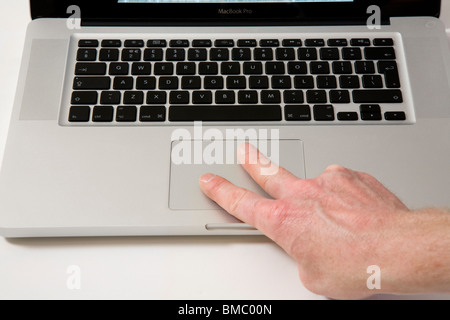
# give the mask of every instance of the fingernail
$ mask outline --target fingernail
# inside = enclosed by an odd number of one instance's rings
[[[202,175],[200,178],[200,182],[205,183],[209,183],[215,176],[214,174],[208,173],[209,174]]]

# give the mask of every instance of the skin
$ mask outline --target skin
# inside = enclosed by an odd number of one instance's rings
[[[407,294],[411,293],[450,292],[450,212],[444,209],[430,208],[417,211],[410,210],[393,194],[371,175],[351,170],[338,165],[331,165],[319,176],[313,179],[299,179],[286,170],[271,163],[252,145],[244,144],[239,147],[238,155],[241,165],[249,174],[273,199],[269,199],[234,185],[222,177],[207,173],[200,178],[200,187],[204,193],[232,215],[244,222],[254,226],[275,242],[297,262],[300,280],[307,289],[317,294],[338,299],[357,299],[380,293]],[[371,290],[367,288],[367,280],[371,275],[366,269],[375,264],[380,268],[381,289]],[[269,166],[276,169],[270,175],[260,174]]]

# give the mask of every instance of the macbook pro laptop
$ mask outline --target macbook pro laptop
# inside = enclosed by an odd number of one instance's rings
[[[5,237],[182,235],[241,235],[260,234],[257,230],[235,219],[201,193],[198,183],[199,177],[206,172],[216,173],[243,187],[264,194],[236,161],[236,148],[244,141],[251,141],[272,159],[301,178],[314,178],[332,163],[372,174],[393,192],[411,209],[429,206],[450,206],[450,53],[444,27],[439,18],[440,0],[30,0],[32,20],[28,27],[18,85],[0,176],[0,234]]]

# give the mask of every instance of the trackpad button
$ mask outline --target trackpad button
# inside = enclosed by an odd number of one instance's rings
[[[236,185],[260,194],[264,196],[269,197],[253,180],[240,165],[237,159],[237,148],[245,141],[230,141],[218,140],[212,141],[184,140],[182,141],[173,141],[171,148],[171,161],[169,207],[174,210],[202,210],[221,209],[218,205],[204,195],[199,186],[199,178],[206,173],[211,173],[222,176]],[[281,140],[273,141],[269,140],[257,145],[264,154],[275,163],[279,164],[300,178],[305,178],[305,173],[303,143],[301,140]]]

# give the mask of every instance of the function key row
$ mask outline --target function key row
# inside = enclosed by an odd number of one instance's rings
[[[95,48],[100,46],[107,48],[118,48],[122,46],[132,48],[153,47],[176,47],[180,48],[187,47],[215,47],[257,47],[259,43],[259,47],[278,47],[281,45],[284,47],[299,47],[303,46],[310,47],[324,47],[327,45],[331,47],[345,47],[350,45],[354,47],[381,46],[393,46],[395,41],[391,38],[377,38],[372,40],[368,38],[354,38],[349,41],[346,39],[308,39],[304,40],[300,39],[285,39],[281,41],[277,39],[263,39],[258,41],[255,39],[241,39],[236,41],[232,39],[216,39],[218,40],[200,39],[192,40],[192,44],[189,40],[183,39],[168,40],[158,39],[153,39],[146,42],[141,39],[131,39],[122,41],[118,39],[108,39],[100,41],[93,39],[80,39],[77,45],[82,48]]]

